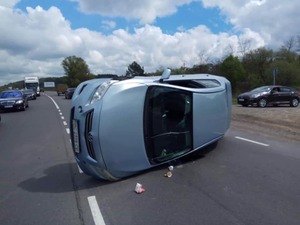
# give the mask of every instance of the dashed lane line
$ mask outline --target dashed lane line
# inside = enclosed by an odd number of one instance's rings
[[[267,147],[270,146],[270,145],[260,142],[252,140],[237,136],[235,136],[235,138],[241,140],[255,144]]]

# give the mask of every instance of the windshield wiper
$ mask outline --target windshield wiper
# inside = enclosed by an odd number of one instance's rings
[[[165,133],[164,133],[156,135],[150,138],[152,138],[152,139],[163,136],[169,135],[173,135],[184,134],[189,133],[189,131],[179,132],[171,132],[173,131]]]

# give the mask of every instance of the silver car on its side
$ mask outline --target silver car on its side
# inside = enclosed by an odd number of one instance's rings
[[[223,77],[206,74],[180,75],[171,75],[168,68],[161,77],[136,77],[128,79],[95,79],[83,82],[76,89],[72,98],[70,118],[70,131],[72,146],[76,160],[83,172],[94,177],[107,180],[117,180],[174,160],[198,150],[208,145],[216,142],[223,137],[226,131],[230,127],[232,99],[230,82]]]

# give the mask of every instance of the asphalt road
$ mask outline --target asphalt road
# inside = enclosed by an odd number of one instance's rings
[[[70,101],[49,91],[34,101],[30,101],[28,109],[24,112],[2,113],[0,126],[0,225],[53,225],[57,224],[135,225],[180,225],[185,224],[194,225],[251,225],[257,224],[300,225],[300,155],[299,144],[273,140],[258,134],[242,132],[232,127],[216,147],[201,154],[188,157],[174,163],[173,177],[164,178],[168,165],[116,182],[108,182],[96,180],[81,173],[74,160],[68,133]],[[143,184],[145,192],[137,195],[134,190],[136,182]]]

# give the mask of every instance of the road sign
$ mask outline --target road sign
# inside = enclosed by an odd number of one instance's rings
[[[55,82],[44,82],[44,86],[45,88],[48,87],[55,87]]]

